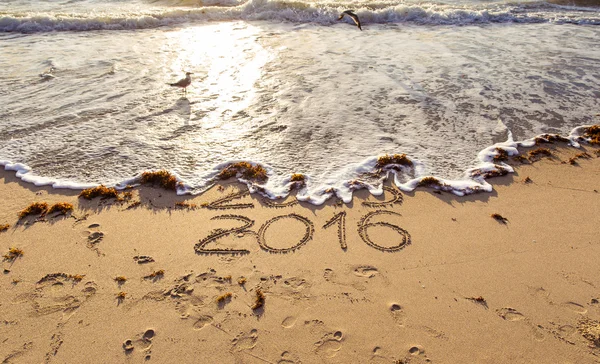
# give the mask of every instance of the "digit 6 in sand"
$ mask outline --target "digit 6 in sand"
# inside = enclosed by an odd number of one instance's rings
[[[411,243],[411,239],[410,235],[407,231],[396,225],[385,222],[381,222],[369,223],[370,219],[378,215],[385,215],[383,214],[401,216],[401,214],[390,211],[378,210],[376,211],[370,212],[361,219],[358,224],[358,232],[363,241],[372,247],[382,251],[391,252],[399,251]],[[402,236],[402,240],[399,244],[389,247],[385,247],[377,244],[371,240],[368,234],[368,228],[374,226],[382,226],[391,228]]]

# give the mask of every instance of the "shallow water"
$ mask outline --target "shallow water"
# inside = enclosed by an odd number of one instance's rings
[[[191,192],[203,190],[226,161],[248,160],[269,166],[270,177],[265,187],[273,195],[285,195],[290,174],[303,173],[309,178],[306,190],[300,192],[301,197],[319,196],[330,187],[336,187],[346,200],[349,196],[348,181],[364,179],[362,173],[373,169],[377,155],[405,152],[417,165],[416,170],[398,176],[398,184],[427,174],[450,180],[465,180],[465,171],[483,164],[478,151],[511,137],[519,141],[543,133],[567,134],[577,126],[596,123],[600,96],[600,27],[593,25],[600,17],[597,8],[562,7],[539,2],[516,3],[451,1],[414,5],[385,2],[352,3],[364,24],[362,32],[348,22],[337,22],[338,8],[323,2],[290,3],[265,1],[198,7],[198,2],[75,2],[64,12],[65,4],[53,1],[42,2],[34,17],[30,1],[4,2],[0,21],[2,52],[0,59],[0,162],[20,171],[26,181],[78,188],[91,185],[123,183],[145,170],[168,169],[177,175]],[[184,70],[195,73],[186,97],[166,83],[182,78]],[[324,198],[311,198],[311,202],[320,203]],[[78,31],[59,31],[75,27]]]

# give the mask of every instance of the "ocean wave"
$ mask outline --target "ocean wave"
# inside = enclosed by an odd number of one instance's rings
[[[0,32],[28,33],[58,31],[123,30],[155,28],[192,22],[241,20],[284,21],[299,23],[313,23],[323,25],[331,25],[336,23],[340,12],[351,6],[365,24],[405,23],[421,25],[463,25],[501,23],[546,23],[592,25],[600,25],[600,9],[555,5],[542,2],[461,6],[433,3],[423,3],[417,4],[390,2],[375,2],[346,4],[332,3],[314,3],[298,1],[264,0],[250,0],[242,4],[236,0],[180,0],[174,0],[167,6],[141,11],[122,11],[114,13],[74,13],[70,14],[62,12],[30,13],[0,13]],[[202,6],[193,8],[194,3]]]
[[[409,192],[423,186],[452,193],[461,196],[484,192],[493,192],[493,187],[486,179],[515,172],[514,168],[497,158],[500,152],[507,156],[518,156],[523,148],[531,148],[542,142],[552,143],[552,139],[560,140],[575,148],[581,148],[580,142],[589,143],[590,139],[585,137],[585,133],[591,125],[584,125],[573,128],[567,137],[556,134],[541,134],[529,139],[518,141],[513,140],[512,133],[508,130],[508,139],[485,148],[479,152],[476,159],[479,163],[475,167],[467,169],[464,173],[464,177],[456,180],[443,179],[432,175],[424,175],[418,171],[424,170],[421,161],[412,160],[412,166],[393,165],[389,168],[385,167],[374,177],[373,171],[378,170],[378,157],[371,157],[349,168],[353,169],[356,175],[369,177],[350,180],[338,180],[333,184],[325,186],[310,186],[310,176],[305,176],[307,182],[297,191],[296,199],[319,206],[332,197],[336,197],[349,204],[352,200],[354,191],[365,188],[374,195],[382,195],[384,182],[391,174],[397,187],[404,192]],[[97,186],[99,184],[79,182],[35,175],[34,170],[27,165],[0,159],[0,164],[6,171],[15,171],[18,178],[25,182],[40,186],[80,190]],[[238,181],[246,184],[251,193],[258,193],[273,200],[286,197],[298,186],[289,178],[271,180],[270,177],[275,175],[273,167],[266,164],[249,162],[254,165],[259,164],[266,167],[269,179],[262,185],[238,176]],[[218,173],[231,163],[241,162],[237,160],[218,164],[207,176],[208,183],[201,186],[191,186],[175,172],[168,171],[178,179],[177,195],[199,194],[211,188],[218,179]],[[139,185],[142,172],[137,175],[120,181],[105,181],[101,184],[121,190],[133,185]]]

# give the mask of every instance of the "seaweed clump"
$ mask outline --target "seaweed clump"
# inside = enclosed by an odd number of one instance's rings
[[[305,180],[305,176],[302,174],[295,173],[294,175],[293,173],[290,180],[293,182],[304,182]]]
[[[151,280],[156,280],[160,279],[164,277],[165,271],[161,269],[162,270],[155,271],[152,273],[148,275],[143,277],[144,279]]]
[[[175,204],[175,208],[181,209],[185,209],[192,210],[199,208],[198,207],[196,204],[184,202],[176,202]]]
[[[40,215],[44,216],[48,211],[49,205],[45,202],[36,202],[31,204],[27,207],[18,213],[19,219],[22,219],[28,216],[35,215]]]
[[[8,252],[4,255],[3,256],[4,260],[7,261],[11,262],[20,257],[24,254],[23,250],[19,249],[20,248],[11,247]]]
[[[495,169],[485,171],[480,169],[475,170],[470,174],[474,177],[482,177],[485,179],[507,175],[508,174],[508,170],[498,165],[495,165]]]
[[[96,187],[85,189],[78,196],[86,199],[90,200],[97,197],[101,197],[104,199],[110,198],[114,198],[120,201],[121,199],[117,190],[113,187],[108,187],[101,185]]]
[[[305,186],[306,180],[306,179],[305,175],[297,173],[293,173],[290,179],[290,180],[292,183],[291,189],[297,188],[299,189]]]
[[[10,226],[9,224],[0,224],[0,232],[3,232],[8,230]]]
[[[526,156],[520,155],[516,155],[518,156],[514,156],[513,159],[520,162],[521,163],[528,163],[529,161]]]
[[[568,163],[572,165],[577,165],[577,159],[590,159],[591,157],[592,156],[585,152],[584,152],[576,155],[568,160]],[[567,162],[562,162],[565,163]]]
[[[217,297],[216,301],[220,304],[223,304],[231,300],[232,296],[233,296],[231,292],[228,292],[224,294]]]
[[[116,299],[119,301],[117,302],[121,302],[125,300],[127,293],[122,291],[116,294]]]
[[[376,167],[381,168],[391,165],[412,166],[413,162],[404,154],[399,154],[389,155],[388,154],[379,157],[376,164]]]
[[[557,134],[544,134],[535,138],[535,141],[534,139],[536,145],[539,145],[543,143],[548,143],[561,142],[570,143],[570,140],[567,138]]]
[[[72,212],[74,208],[72,204],[64,202],[60,202],[53,205],[48,209],[48,214],[52,213],[57,212],[60,214],[65,215],[69,212]]]
[[[262,166],[258,164],[254,165],[248,162],[238,162],[236,163],[232,163],[225,167],[217,176],[220,179],[225,180],[237,176],[238,173],[240,173],[244,179],[253,180],[263,181],[267,179],[267,173],[266,169]]]
[[[264,305],[266,298],[264,294],[261,289],[257,289],[256,291],[256,295],[254,303],[251,308],[253,309],[251,310],[256,310],[264,306]]]
[[[528,153],[529,157],[529,160],[532,160],[537,159],[543,157],[551,157],[554,155],[553,154],[549,149],[545,148],[538,148],[534,150],[533,150]]]
[[[141,178],[141,184],[151,184],[155,185],[156,184],[165,189],[175,191],[178,185],[177,178],[166,170],[159,170],[161,171],[149,172],[143,172]]]
[[[600,125],[594,125],[585,129],[584,137],[591,139],[589,140],[590,144],[593,144],[600,145]]]
[[[417,187],[434,187],[442,188],[446,186],[437,179],[438,178],[432,177],[425,177],[417,183]]]
[[[494,162],[499,162],[508,160],[508,154],[506,150],[500,148],[496,148],[496,150],[497,154],[493,157]]]

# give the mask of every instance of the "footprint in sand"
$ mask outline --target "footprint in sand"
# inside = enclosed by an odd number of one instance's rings
[[[353,272],[356,276],[368,278],[372,278],[379,274],[379,273],[378,269],[372,266],[366,265],[364,266],[359,266],[355,268]]]
[[[128,339],[123,342],[122,346],[125,353],[129,355],[133,353],[136,349],[140,351],[144,357],[145,360],[151,360],[151,355],[152,341],[156,334],[154,329],[151,328],[140,334],[138,339],[134,340]]]
[[[416,364],[419,363],[429,363],[432,361],[426,356],[424,348],[420,345],[412,345],[407,351],[403,359],[397,360],[395,362],[406,363]]]
[[[282,327],[286,328],[290,328],[294,326],[297,320],[297,318],[293,316],[288,316],[281,322]]]
[[[337,331],[333,333],[328,333],[319,341],[315,343],[316,349],[316,353],[322,357],[331,358],[335,357],[339,351],[342,347],[341,341],[343,340],[343,334],[341,331]]]
[[[575,312],[575,313],[582,314],[582,315],[587,313],[588,311],[584,306],[574,302],[570,301],[562,304],[562,306],[571,310]]]
[[[509,307],[498,309],[496,311],[499,316],[503,319],[509,321],[518,321],[523,320],[526,318],[521,313],[514,309]]]
[[[277,361],[277,364],[292,364],[301,363],[300,359],[296,356],[287,351],[285,351],[281,354],[281,358]]]
[[[540,342],[545,340],[545,336],[542,329],[541,325],[535,325],[528,320],[523,314],[518,311],[514,309],[509,307],[498,309],[496,311],[499,316],[503,319],[509,321],[524,321],[530,328],[531,334],[534,339]]]
[[[209,325],[214,321],[213,317],[206,315],[202,315],[197,318],[193,325],[194,330],[200,330]]]
[[[360,282],[353,281],[347,277],[341,277],[336,274],[332,269],[326,268],[323,275],[326,281],[340,285],[352,287],[357,290],[362,291],[366,289],[364,283]]]
[[[389,309],[394,320],[399,326],[403,327],[405,323],[405,320],[406,316],[404,311],[400,305],[396,303],[392,303],[389,307]]]
[[[371,352],[371,356],[369,360],[369,364],[382,364],[397,363],[400,361],[395,361],[390,355],[386,353],[386,350],[379,346],[375,346],[372,350]]]
[[[20,295],[15,298],[16,302],[29,302],[33,309],[33,315],[39,316],[43,316],[59,312],[63,312],[63,318],[67,319],[83,304],[96,293],[97,289],[95,282],[87,282],[82,289],[78,281],[75,281],[66,274],[61,273],[47,275],[38,282],[35,289],[32,293],[27,293]]]
[[[101,225],[95,223],[90,225],[87,227],[91,230],[87,231],[87,235],[88,234],[87,238],[86,245],[89,249],[94,250],[98,255],[102,255],[101,254],[98,248],[98,244],[102,241],[104,237],[104,233],[98,230],[99,226]]]
[[[240,333],[237,337],[232,340],[233,345],[231,350],[238,351],[248,350],[255,347],[257,343],[258,335],[258,330],[252,329],[249,334],[243,333],[245,332]]]

